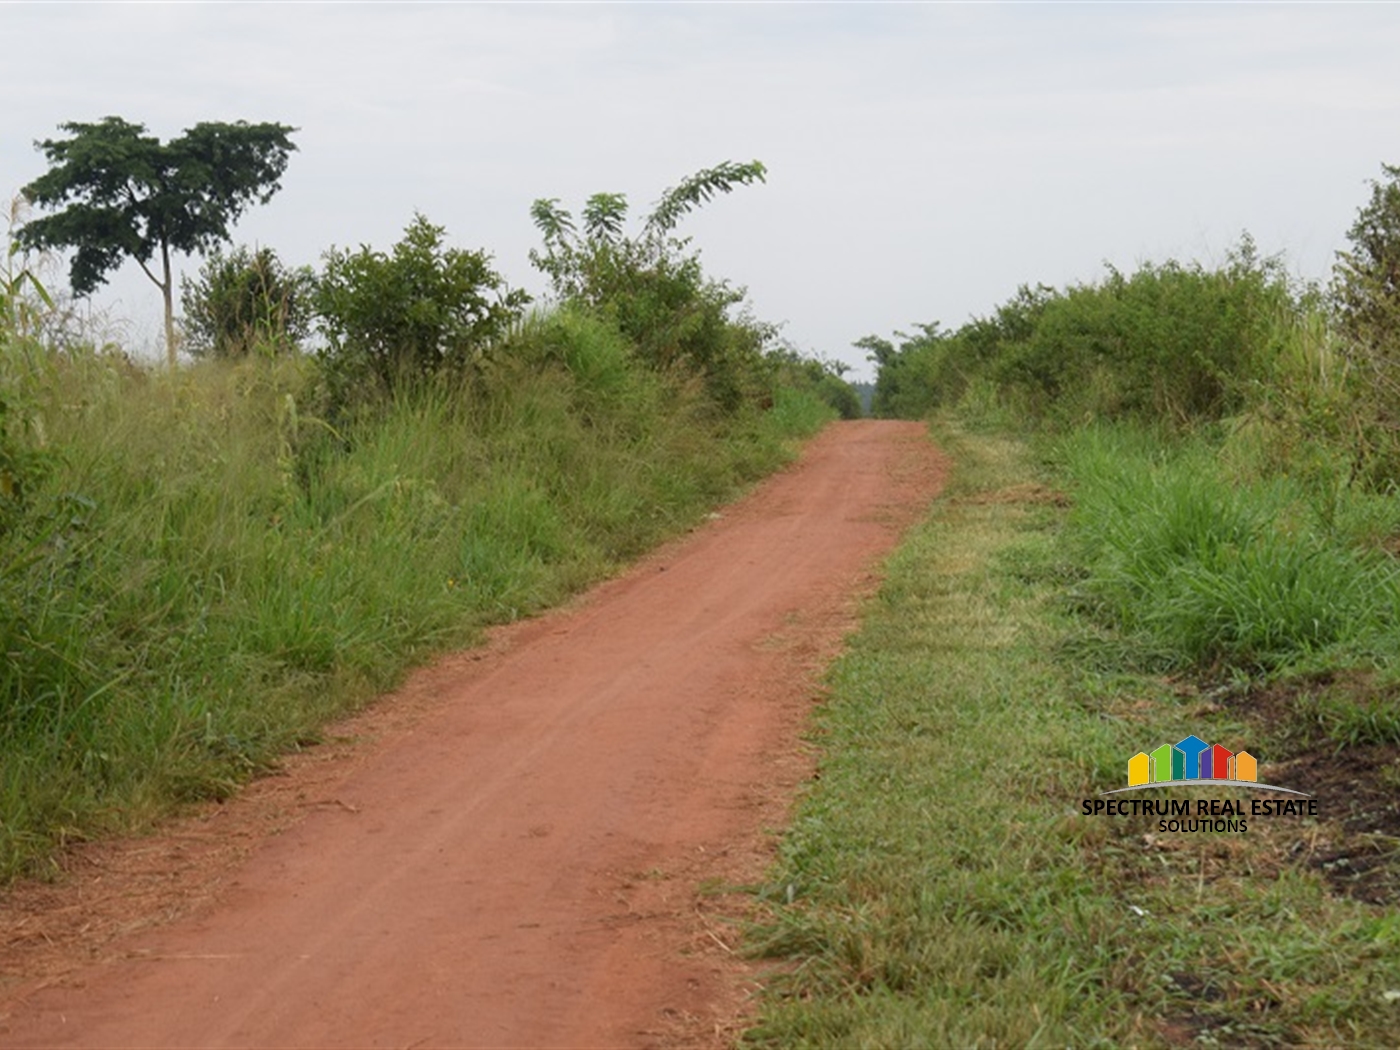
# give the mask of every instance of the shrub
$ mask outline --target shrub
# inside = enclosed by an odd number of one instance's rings
[[[1350,443],[1367,481],[1382,488],[1400,477],[1400,167],[1382,165],[1385,181],[1372,181],[1370,201],[1361,209],[1348,233],[1351,249],[1338,255],[1327,304],[1331,309],[1332,330],[1349,371],[1343,415],[1350,418]]]
[[[507,289],[501,276],[492,269],[487,252],[444,248],[445,230],[418,213],[388,255],[365,246],[356,252],[329,250],[314,298],[328,344],[325,355],[331,370],[353,381],[365,379],[391,391],[400,383],[470,366],[518,319],[529,298],[523,291]]]
[[[848,367],[842,363],[806,357],[789,345],[768,354],[767,361],[774,370],[775,393],[784,388],[813,395],[817,400],[834,410],[843,419],[857,419],[863,416],[861,401],[854,387],[842,378]]]
[[[1021,396],[1037,415],[1170,421],[1173,425],[1221,418],[1241,408],[1248,383],[1266,373],[1273,353],[1274,322],[1289,293],[1276,260],[1259,260],[1247,238],[1228,266],[1215,271],[1169,262],[1160,266],[1145,265],[1130,277],[1113,270],[1099,285],[1076,286],[1046,302],[1029,337],[1004,344],[991,371],[995,379]]]
[[[314,276],[310,268],[288,269],[272,249],[239,247],[228,254],[215,250],[201,266],[196,280],[186,282],[182,292],[183,326],[186,347],[194,356],[241,357],[258,350],[273,353],[287,351],[307,338],[312,326]]]
[[[576,228],[572,215],[552,199],[536,200],[531,214],[544,239],[544,251],[531,251],[531,262],[550,278],[554,293],[562,302],[591,309],[609,320],[636,348],[641,358],[660,370],[680,368],[701,374],[714,401],[729,412],[764,390],[762,356],[777,331],[745,316],[731,317],[731,310],[744,301],[744,291],[707,278],[688,241],[671,234],[681,217],[716,194],[765,178],[764,166],[756,161],[745,164],[724,163],[693,175],[665,193],[637,236],[622,235],[629,205],[621,193],[594,194],[584,206],[582,235]]]
[[[1381,165],[1386,181],[1371,182],[1371,197],[1348,232],[1351,251],[1339,253],[1331,291],[1341,330],[1351,342],[1358,358],[1370,366],[1377,380],[1385,384],[1393,396],[1400,387],[1400,308],[1400,167]]]
[[[1277,259],[1260,259],[1247,235],[1224,267],[1211,271],[1194,264],[1144,265],[1129,277],[1111,268],[1104,281],[1055,290],[1024,287],[990,318],[977,319],[951,334],[929,324],[897,346],[872,336],[856,344],[871,350],[880,367],[876,396],[876,412],[887,415],[922,415],[938,405],[955,405],[978,381],[991,382],[1002,405],[1031,420],[1073,423],[1088,419],[1162,420],[1178,426],[1222,418],[1243,408],[1251,388],[1268,375],[1279,349],[1279,318],[1295,309],[1291,291]]]

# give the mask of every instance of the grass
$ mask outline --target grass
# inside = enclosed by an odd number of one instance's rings
[[[536,320],[482,384],[407,395],[371,414],[329,422],[317,415],[317,370],[305,359],[200,364],[172,378],[134,367],[115,354],[0,355],[0,376],[46,465],[18,523],[0,533],[0,879],[48,870],[64,841],[143,826],[184,801],[225,796],[287,749],[312,743],[324,721],[366,702],[434,653],[474,641],[484,626],[529,615],[598,580],[792,456],[796,442],[831,416],[813,397],[780,391],[774,410],[719,417],[693,386],[636,366],[611,330],[581,317]]]
[[[1156,444],[1143,432],[1104,427],[1079,429],[1061,441],[1059,455],[1076,492],[1072,524],[1077,560],[1089,569],[1083,595],[1100,618],[1174,666],[1223,665],[1248,671],[1278,668],[1307,657],[1327,659],[1336,651],[1380,660],[1394,654],[1393,625],[1400,611],[1400,577],[1389,554],[1361,537],[1387,533],[1396,525],[1393,503],[1328,483],[1323,491],[1292,474],[1240,478],[1229,475],[1218,448],[1199,440],[1173,446]]]
[[[937,440],[958,459],[953,485],[929,520],[907,536],[847,653],[835,664],[815,734],[826,756],[783,841],[779,865],[755,891],[767,914],[746,939],[753,954],[780,962],[769,978],[760,1017],[741,1042],[750,1047],[1297,1045],[1391,1045],[1400,1007],[1400,923],[1390,908],[1340,893],[1312,858],[1314,845],[1343,814],[1338,796],[1325,798],[1322,821],[1254,821],[1246,834],[1173,835],[1146,818],[1087,817],[1080,801],[1124,782],[1127,759],[1139,750],[1195,732],[1210,740],[1262,740],[1249,707],[1218,703],[1181,681],[1141,674],[1119,661],[1083,662],[1077,641],[1104,628],[1086,623],[1067,598],[1085,575],[1055,484],[1018,441],[944,424]],[[1389,735],[1390,723],[1365,730]]]

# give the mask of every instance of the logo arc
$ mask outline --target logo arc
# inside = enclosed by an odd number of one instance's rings
[[[1308,798],[1314,797],[1309,793],[1290,788],[1251,781],[1218,779],[1192,778],[1194,779],[1166,780],[1132,785],[1128,787],[1098,792],[1099,796],[1113,795],[1157,788],[1182,787],[1242,787],[1252,789],[1272,791]]]

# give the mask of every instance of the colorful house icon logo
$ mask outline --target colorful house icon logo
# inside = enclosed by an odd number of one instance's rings
[[[1175,744],[1163,744],[1150,752],[1140,752],[1128,760],[1128,787],[1099,794],[1107,794],[1161,786],[1246,786],[1301,795],[1305,793],[1258,782],[1258,760],[1247,751],[1234,752],[1219,744],[1210,744],[1195,735],[1190,735]]]
[[[1139,752],[1128,761],[1128,783],[1130,787],[1177,781],[1216,781],[1257,782],[1257,760],[1247,751],[1235,753],[1219,744],[1210,745],[1193,734],[1174,745],[1165,743],[1150,753]]]

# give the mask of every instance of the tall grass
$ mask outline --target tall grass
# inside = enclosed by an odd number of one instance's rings
[[[1400,521],[1392,501],[1326,481],[1279,474],[1249,478],[1230,477],[1228,456],[1202,440],[1166,447],[1144,431],[1097,427],[1078,430],[1059,445],[1064,464],[1074,484],[1071,524],[1079,558],[1089,571],[1084,594],[1099,615],[1171,666],[1224,664],[1247,670],[1273,668],[1327,652],[1353,659],[1395,654],[1393,626],[1400,611],[1400,575],[1390,557],[1366,538],[1387,535]]]
[[[202,363],[172,376],[155,375],[115,354],[4,354],[6,389],[22,390],[29,437],[48,463],[43,484],[28,495],[22,521],[0,537],[0,877],[36,867],[63,840],[144,823],[180,800],[223,796],[286,748],[314,739],[319,725],[395,682],[406,667],[445,647],[468,643],[484,625],[525,616],[598,579],[790,456],[791,438],[809,433],[831,415],[810,396],[781,393],[772,413],[717,414],[696,384],[635,365],[615,330],[586,316],[561,314],[530,320],[482,376],[459,387],[426,384],[370,411],[329,423],[318,413],[319,373],[303,358]]]

